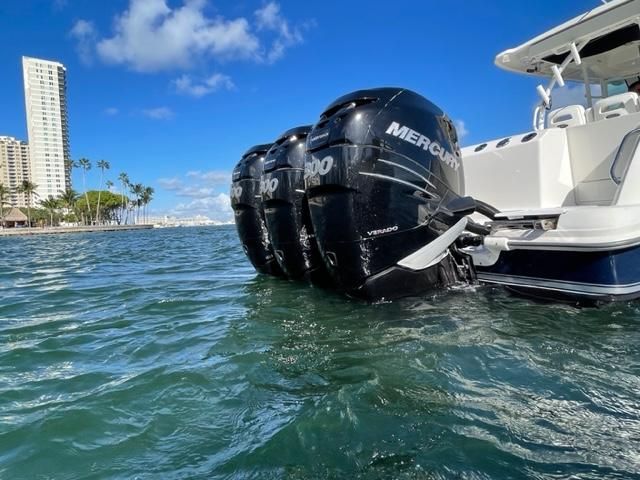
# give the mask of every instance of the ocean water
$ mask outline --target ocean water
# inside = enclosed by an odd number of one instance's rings
[[[634,302],[585,309],[533,302],[490,287],[474,287],[372,306],[318,289],[257,275],[245,259],[232,226],[0,239],[0,479],[364,478],[432,479],[467,478],[640,478],[640,303]]]

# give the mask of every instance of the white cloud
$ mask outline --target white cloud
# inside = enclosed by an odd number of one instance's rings
[[[97,33],[93,24],[94,23],[84,20],[78,20],[73,26],[69,33],[70,36],[76,40],[76,50],[82,62],[86,64],[91,64],[93,60],[93,46],[97,38]]]
[[[186,186],[175,193],[179,196],[198,198],[202,198],[214,194],[214,189],[209,187]]]
[[[169,213],[178,217],[192,217],[198,215],[206,216],[214,220],[226,222],[233,220],[233,212],[231,208],[229,195],[224,193],[218,194],[195,199],[191,201],[177,204]]]
[[[159,120],[166,120],[171,119],[174,115],[173,111],[167,107],[155,107],[157,108],[144,109],[142,112],[144,115],[152,119]]]
[[[202,56],[214,56],[220,58],[251,58],[256,56],[259,50],[259,40],[250,30],[249,22],[244,18],[228,20],[220,16],[213,18],[207,17],[204,12],[205,0],[185,0],[183,6],[171,9],[164,0],[131,0],[128,10],[116,17],[113,36],[98,41],[96,47],[100,58],[108,63],[125,65],[136,71],[149,72],[187,68],[192,65],[195,59]]]
[[[224,186],[225,189],[231,181],[231,176],[228,172],[212,171],[205,172],[199,171],[188,171],[184,177],[184,181],[181,177],[160,178],[157,182],[159,186],[166,190],[173,192],[176,196],[199,198],[210,196],[214,194],[217,187]]]
[[[157,182],[159,186],[167,190],[177,190],[183,187],[183,182],[178,178],[174,177],[172,178],[160,178]]]
[[[277,35],[271,44],[265,55],[265,59],[268,63],[272,63],[279,59],[284,55],[284,51],[289,47],[302,42],[303,38],[301,31],[298,27],[291,27],[286,19],[280,14],[280,5],[273,1],[266,4],[263,8],[256,10],[255,14],[258,31],[274,31]]]
[[[122,65],[139,72],[175,71],[188,69],[199,61],[214,59],[219,61],[248,59],[258,62],[272,63],[282,57],[286,49],[303,41],[302,30],[310,26],[309,22],[299,27],[292,25],[281,13],[279,4],[272,1],[254,12],[253,22],[244,17],[229,19],[221,15],[211,16],[206,14],[207,0],[182,0],[181,6],[169,6],[167,0],[130,0],[128,8],[114,18],[112,34],[99,39],[93,27],[90,34],[71,33],[77,41],[81,58],[90,58],[96,54],[103,62],[116,65]],[[85,26],[93,24],[85,20],[79,20],[71,31],[79,24]]]
[[[232,90],[236,87],[229,76],[220,73],[216,73],[201,81],[194,81],[191,76],[185,74],[173,81],[177,92],[198,98],[222,89],[228,90]]]
[[[75,37],[83,38],[91,35],[95,35],[95,27],[91,22],[83,20],[78,20],[71,29],[70,34]]]
[[[279,10],[279,5],[274,2],[270,2],[263,7],[263,8],[256,10],[255,15],[257,20],[257,24],[259,29],[267,29],[276,30],[280,28],[282,23]]]
[[[114,116],[118,114],[119,113],[119,109],[115,107],[109,107],[104,110],[105,115]]]
[[[227,184],[231,182],[231,177],[230,173],[226,172],[216,171],[209,171],[205,172],[199,171],[188,171],[185,175],[189,178],[194,179],[208,185],[218,185]]]
[[[156,183],[163,189],[173,193],[177,197],[182,197],[190,200],[180,202],[172,209],[165,213],[179,217],[192,217],[196,215],[203,215],[215,220],[224,221],[232,220],[233,216],[227,191],[231,177],[230,173],[218,171],[189,171],[183,176],[160,178]]]
[[[461,120],[455,120],[454,123],[456,129],[457,135],[460,140],[467,136],[469,132],[467,128],[466,127],[465,122]]]

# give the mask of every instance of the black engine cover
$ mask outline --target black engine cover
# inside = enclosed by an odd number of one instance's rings
[[[265,221],[262,201],[260,193],[260,178],[263,171],[264,158],[271,144],[257,145],[248,150],[234,169],[232,175],[232,181],[230,194],[232,207],[234,214],[237,231],[245,253],[257,271],[261,273],[282,276],[283,273],[276,260],[271,246]]]
[[[305,185],[312,220],[321,254],[331,275],[338,286],[349,294],[372,300],[389,299],[422,293],[431,287],[443,287],[459,280],[466,265],[460,264],[447,246],[455,240],[466,224],[466,218],[449,205],[459,205],[464,188],[462,166],[456,132],[451,122],[437,106],[413,92],[398,88],[381,88],[355,92],[341,97],[328,107],[307,137],[307,155],[305,169]],[[453,229],[443,240],[451,240],[440,250],[436,241],[430,251],[426,246],[446,233]],[[434,257],[432,250],[437,248],[439,253]]]
[[[264,162],[264,170],[260,184],[267,228],[273,249],[278,263],[286,275],[292,279],[305,279],[316,285],[326,286],[330,282],[318,250],[310,218],[304,187],[304,167],[306,138],[312,126],[302,126],[287,131],[279,137],[267,153]]]

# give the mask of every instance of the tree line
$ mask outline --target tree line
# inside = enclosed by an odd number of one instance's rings
[[[0,226],[4,225],[5,207],[10,205],[10,196],[14,193],[24,194],[27,201],[27,208],[21,209],[27,216],[29,226],[33,222],[44,225],[55,226],[62,222],[86,225],[125,224],[145,222],[147,218],[147,207],[153,198],[154,188],[138,183],[132,183],[127,173],[121,172],[117,178],[118,186],[116,193],[112,191],[115,185],[113,181],[105,178],[105,171],[110,170],[110,163],[105,160],[96,161],[96,166],[100,171],[99,190],[87,190],[86,185],[87,172],[92,169],[92,162],[85,157],[67,164],[72,168],[81,169],[83,191],[82,195],[72,189],[60,191],[58,196],[49,195],[46,199],[40,199],[37,193],[38,185],[26,179],[15,189],[11,189],[0,183]],[[108,188],[103,191],[103,185]]]

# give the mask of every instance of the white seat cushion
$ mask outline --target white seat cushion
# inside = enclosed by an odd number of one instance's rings
[[[582,125],[586,124],[586,116],[584,107],[580,105],[571,105],[551,111],[548,116],[548,128],[564,128],[577,125]]]
[[[596,121],[613,118],[638,112],[638,95],[634,92],[627,92],[602,99],[595,103],[593,110],[593,114]]]

